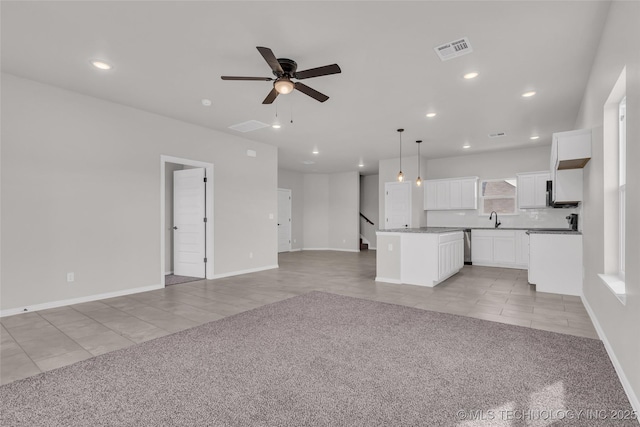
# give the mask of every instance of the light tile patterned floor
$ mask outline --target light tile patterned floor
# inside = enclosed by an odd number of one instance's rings
[[[596,332],[579,297],[540,293],[527,283],[527,270],[466,266],[461,272],[435,288],[374,282],[375,272],[375,251],[352,253],[324,251],[307,251],[279,254],[279,269],[209,281],[204,280],[177,285],[155,291],[1,318],[0,380],[2,384],[76,362],[87,358],[159,337],[267,304],[316,290],[386,302],[574,335],[597,338]]]

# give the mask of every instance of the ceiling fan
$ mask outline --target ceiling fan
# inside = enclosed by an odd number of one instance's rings
[[[271,68],[273,73],[276,78],[264,77],[221,76],[222,80],[263,81],[274,81],[273,88],[262,103],[267,104],[272,104],[279,94],[287,94],[296,89],[320,102],[325,102],[329,97],[319,92],[300,82],[292,82],[293,77],[298,80],[334,74],[341,73],[340,67],[336,64],[329,65],[301,71],[297,71],[297,63],[291,59],[283,58],[276,58],[271,49],[266,47],[256,47]]]

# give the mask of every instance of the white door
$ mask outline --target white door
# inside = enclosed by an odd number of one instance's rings
[[[411,198],[412,182],[387,182],[385,185],[385,229],[407,228],[411,226]]]
[[[174,274],[178,275],[204,278],[206,271],[205,230],[206,224],[205,219],[206,215],[205,200],[205,168],[200,168],[174,171],[174,225],[173,229],[174,237]]]
[[[291,252],[291,247],[291,189],[278,189],[278,252]]]

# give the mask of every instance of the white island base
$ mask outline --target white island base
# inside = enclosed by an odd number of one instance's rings
[[[433,287],[455,274],[464,266],[464,240],[463,233],[460,229],[440,228],[423,228],[380,231],[377,232],[377,262],[376,281],[381,282],[406,284]]]

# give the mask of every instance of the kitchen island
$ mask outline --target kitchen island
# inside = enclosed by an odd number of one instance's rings
[[[425,227],[423,228],[406,228],[377,231],[377,260],[376,282],[399,283],[433,287],[455,274],[464,266],[464,245],[463,228],[437,227]]]

